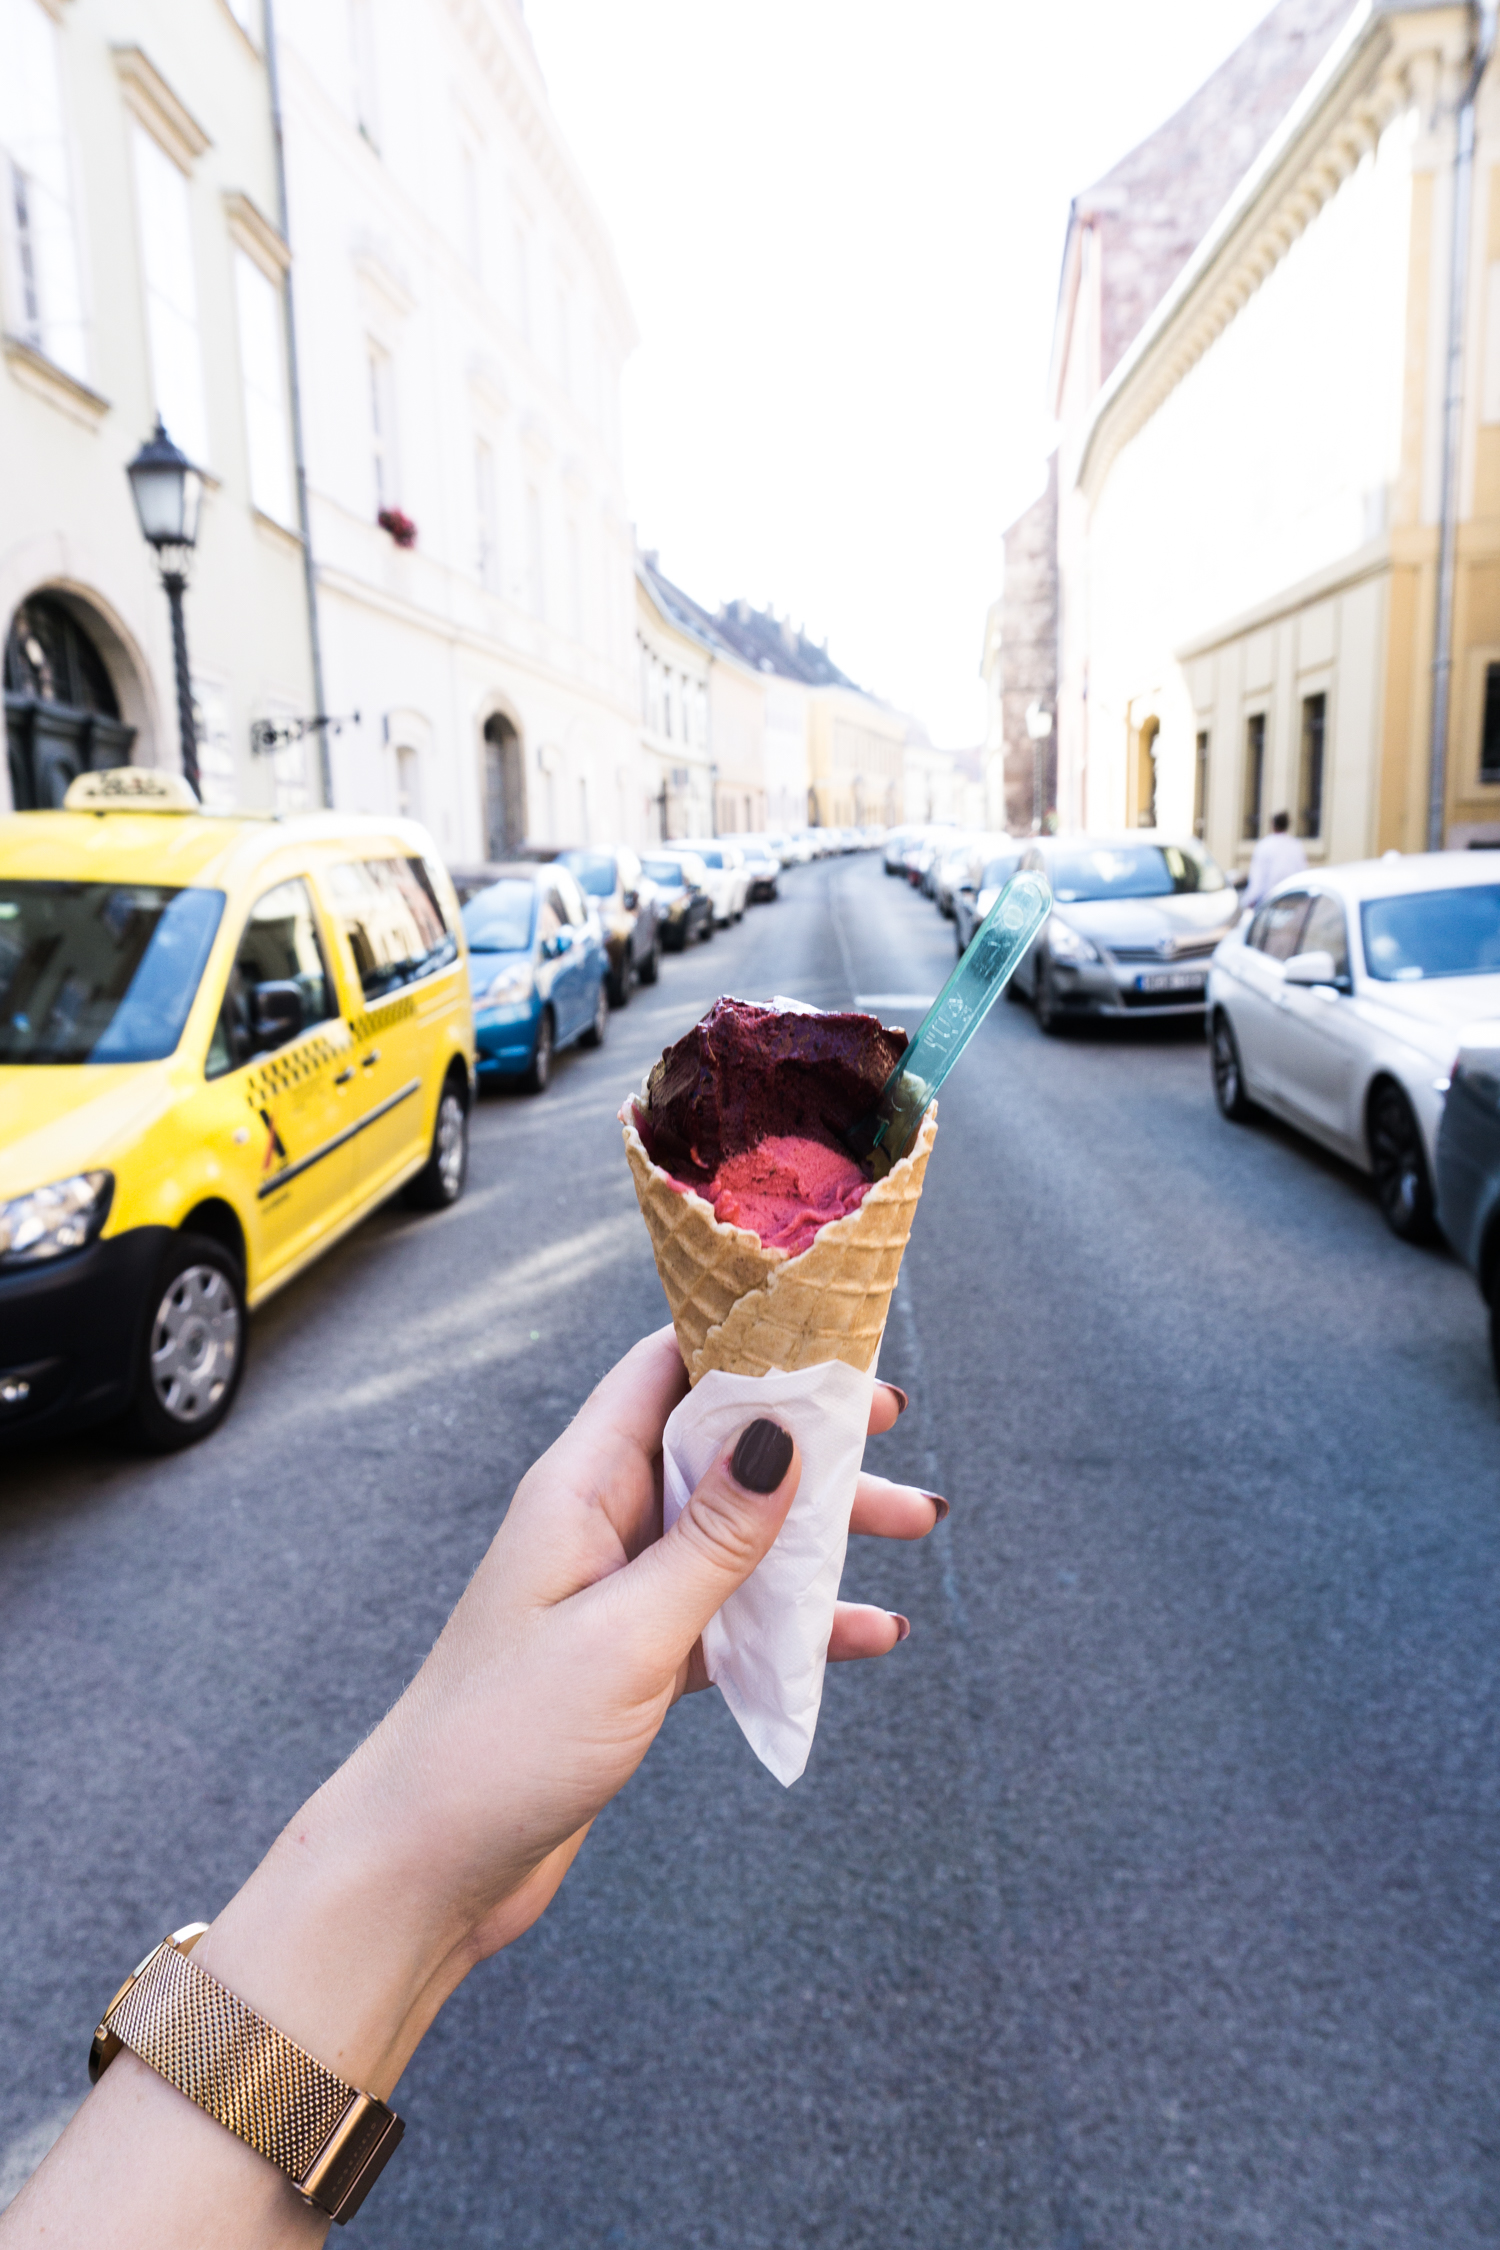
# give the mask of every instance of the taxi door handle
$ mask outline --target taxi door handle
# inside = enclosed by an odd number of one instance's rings
[[[362,1068],[369,1069],[377,1065],[380,1059],[380,1051],[377,1047],[362,1059]]]
[[[355,1072],[352,1064],[334,1077],[333,1083],[337,1086],[345,1084],[354,1078]]]

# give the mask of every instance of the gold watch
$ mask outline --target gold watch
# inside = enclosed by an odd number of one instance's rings
[[[128,2048],[211,2116],[286,2173],[306,2201],[342,2225],[353,2215],[403,2135],[403,2121],[380,2101],[344,2082],[187,1958],[209,1925],[195,1922],[172,1933],[150,1952],[116,1994],[94,2034],[89,2061],[90,2080],[95,2082],[123,2048]]]

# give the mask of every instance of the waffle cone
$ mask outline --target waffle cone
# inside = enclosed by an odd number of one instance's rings
[[[702,1196],[678,1189],[646,1153],[628,1101],[620,1113],[629,1165],[691,1384],[712,1369],[755,1376],[838,1360],[866,1372],[874,1366],[936,1132],[936,1104],[928,1110],[912,1149],[866,1196],[857,1210],[822,1227],[807,1250],[796,1256],[763,1245],[755,1233],[724,1224]]]

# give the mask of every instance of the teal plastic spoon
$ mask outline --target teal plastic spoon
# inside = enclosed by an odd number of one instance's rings
[[[874,1111],[856,1122],[845,1135],[846,1144],[880,1179],[907,1152],[936,1093],[1006,985],[1050,911],[1053,897],[1042,874],[1023,870],[1005,886],[889,1077]]]

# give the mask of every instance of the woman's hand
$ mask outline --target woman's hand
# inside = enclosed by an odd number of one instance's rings
[[[569,1428],[523,1479],[490,1549],[411,1686],[367,1740],[293,1820],[196,1948],[194,1960],[350,2082],[387,2098],[426,2028],[473,1963],[519,1936],[549,1904],[595,1816],[639,1766],[673,1700],[705,1683],[700,1633],[772,1545],[796,1493],[801,1464],[788,1433],[741,1445],[714,1465],[669,1533],[662,1531],[662,1445],[665,1423],[688,1386],[670,1327],[641,1342],[600,1384]],[[59,2160],[96,2106],[113,2103],[117,2139],[130,2143],[120,2104],[176,2105],[181,2130],[214,2176],[239,2178],[245,2210],[281,2193],[275,2173],[124,2054],[60,2145]],[[860,1476],[852,1530],[901,1539],[924,1537],[947,1507],[915,1489]],[[907,1633],[906,1620],[875,1608],[840,1603],[828,1654],[836,1660],[885,1654]],[[891,1386],[876,1385],[870,1430],[888,1430],[906,1401]],[[305,2239],[308,2220],[293,2198],[283,2214],[287,2239]],[[157,2200],[155,2240],[173,2240]]]

